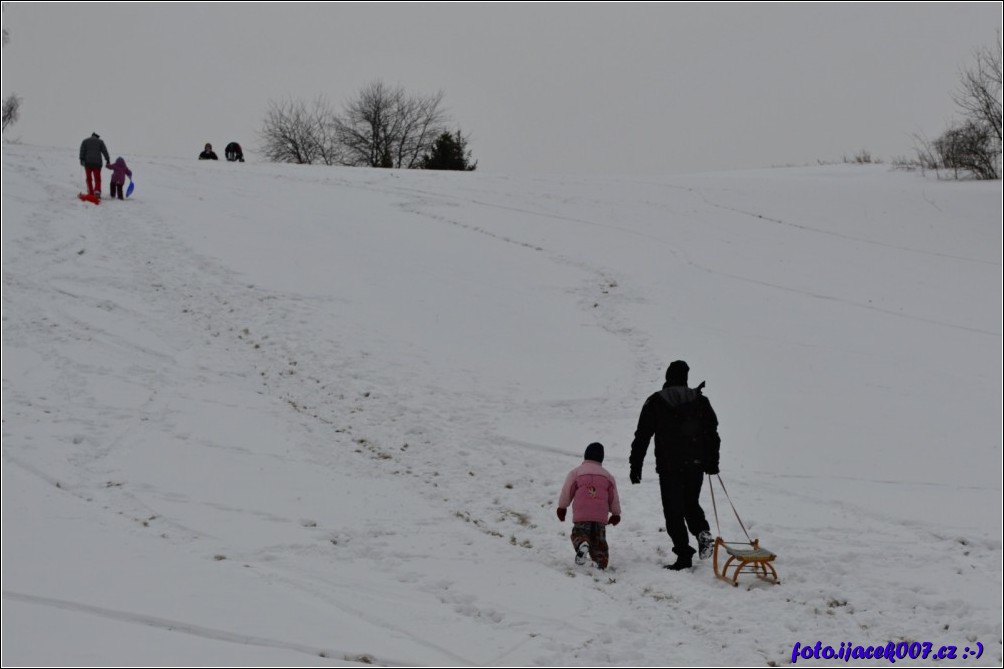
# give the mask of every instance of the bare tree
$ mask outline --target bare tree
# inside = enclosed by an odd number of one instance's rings
[[[337,121],[337,135],[344,152],[342,158],[343,164],[357,166],[405,168],[421,167],[422,157],[430,151],[435,140],[446,128],[447,116],[442,107],[444,95],[441,91],[427,96],[410,96],[400,87],[390,87],[379,80],[363,87],[356,98],[347,103]]]
[[[1002,40],[1001,31],[997,30],[996,48],[986,47],[977,50],[974,55],[975,63],[962,71],[960,90],[953,96],[953,100],[967,118],[985,125],[988,131],[994,135],[999,146],[1002,140]]]
[[[399,112],[399,131],[394,143],[395,158],[397,167],[413,169],[421,166],[424,155],[431,151],[436,139],[446,130],[447,116],[442,107],[444,96],[442,90],[426,96],[411,97],[403,100]]]
[[[994,141],[990,128],[986,124],[968,120],[962,124],[949,128],[932,145],[939,158],[941,165],[948,169],[954,170],[956,179],[960,176],[960,172],[972,174],[981,179],[991,180],[999,177],[995,158],[1000,154],[993,149]]]
[[[996,48],[986,47],[977,50],[974,55],[974,63],[960,71],[960,87],[953,96],[953,100],[963,115],[963,120],[952,125],[933,141],[919,140],[917,163],[924,169],[948,169],[953,171],[956,178],[965,176],[988,180],[999,179],[1001,175],[1002,137],[1002,48],[1001,31],[997,30]]]
[[[342,160],[343,150],[338,141],[337,126],[337,115],[331,105],[322,97],[317,97],[314,101],[311,111],[316,135],[316,149],[319,162],[329,166],[341,164]]]
[[[7,127],[17,122],[19,118],[22,99],[17,94],[12,94],[3,100],[2,109],[2,131],[6,131]]]
[[[1001,171],[1002,139],[1002,46],[1001,31],[997,30],[996,47],[982,47],[975,52],[973,64],[963,69],[960,75],[960,88],[952,97],[966,120],[951,127],[935,142],[934,147],[943,160],[944,166],[954,170],[958,178],[960,170],[986,180],[999,179]]]
[[[391,167],[391,156],[388,138],[391,131],[393,108],[396,104],[395,97],[403,94],[400,90],[392,91],[381,82],[374,82],[364,87],[359,93],[357,98],[347,103],[337,121],[339,141],[345,150],[345,164],[356,166]]]
[[[278,102],[270,101],[262,128],[259,134],[262,141],[261,151],[269,161],[302,164],[319,163],[329,165],[340,163],[340,150],[337,144],[335,116],[329,104],[321,97],[316,97],[310,105],[300,100],[288,98]]]

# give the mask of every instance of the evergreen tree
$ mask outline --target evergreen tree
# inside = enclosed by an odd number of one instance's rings
[[[444,132],[437,138],[433,144],[431,151],[424,156],[421,165],[422,169],[441,170],[474,171],[478,163],[471,160],[471,151],[467,149],[467,140],[458,129],[456,133]]]

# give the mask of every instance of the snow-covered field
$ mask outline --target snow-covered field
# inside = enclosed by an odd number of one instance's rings
[[[127,157],[138,185],[132,199],[93,206],[76,200],[84,180],[75,149],[14,145],[3,148],[3,665],[655,665],[788,665],[795,646],[914,642],[957,647],[955,665],[1002,664],[1002,287],[1001,184],[947,181],[879,166],[830,166],[701,175],[604,178],[408,172]],[[682,574],[660,568],[671,560],[651,453],[641,485],[629,484],[627,458],[639,410],[674,358],[689,361],[693,386],[702,380],[722,423],[722,478],[751,533],[777,554],[780,587],[744,579],[736,589],[714,578],[709,560]],[[591,441],[601,441],[623,497],[623,523],[609,530],[611,570],[574,566],[569,531],[553,514],[561,482]],[[743,537],[730,508],[717,498],[725,538]],[[701,496],[715,531],[708,487]]]

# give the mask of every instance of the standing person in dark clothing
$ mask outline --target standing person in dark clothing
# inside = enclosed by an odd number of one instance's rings
[[[218,156],[214,152],[210,143],[207,143],[203,152],[199,156],[199,160],[218,160]]]
[[[699,500],[704,474],[718,474],[720,441],[717,417],[709,401],[702,393],[703,383],[695,390],[687,387],[689,367],[685,361],[675,361],[668,368],[664,388],[648,397],[642,408],[630,454],[630,479],[632,484],[640,484],[643,463],[651,438],[656,438],[654,450],[666,527],[678,560],[666,569],[679,570],[691,568],[694,550],[689,544],[688,531],[697,538],[701,559],[710,557],[713,547],[713,537]]]
[[[82,141],[79,153],[80,164],[85,168],[86,179],[88,194],[100,198],[101,190],[101,173],[103,165],[110,164],[110,157],[104,142],[97,133],[93,132],[91,136]]]
[[[232,162],[236,161],[240,162],[244,162],[244,159],[241,147],[237,142],[230,142],[225,149],[225,154],[226,160]]]

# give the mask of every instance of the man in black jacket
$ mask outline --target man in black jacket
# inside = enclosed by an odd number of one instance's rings
[[[630,479],[633,485],[640,483],[643,463],[651,438],[655,437],[655,458],[667,531],[678,559],[666,569],[679,570],[691,568],[694,549],[689,546],[688,530],[697,538],[701,559],[710,557],[713,546],[713,537],[699,500],[704,474],[718,474],[720,438],[717,431],[718,419],[710,403],[701,392],[702,384],[696,390],[687,386],[689,367],[685,361],[675,361],[668,367],[664,389],[651,395],[642,408],[630,454]]]

